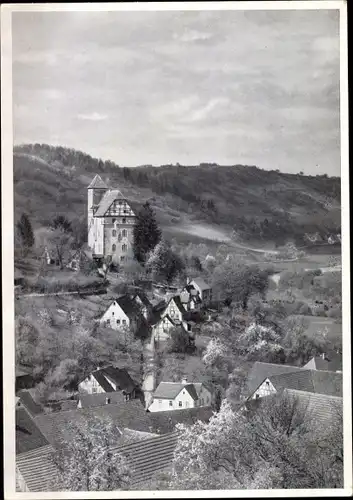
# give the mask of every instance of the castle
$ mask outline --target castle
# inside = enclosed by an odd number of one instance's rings
[[[126,199],[118,189],[109,189],[99,175],[96,175],[88,187],[88,245],[92,252],[93,258],[98,259],[111,256],[114,263],[120,264],[133,259],[133,229],[136,222],[136,214],[132,206],[131,202]]]

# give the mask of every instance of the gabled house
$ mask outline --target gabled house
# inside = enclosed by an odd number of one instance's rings
[[[125,400],[134,399],[139,396],[139,386],[130,376],[128,372],[124,369],[120,369],[110,365],[92,372],[91,374],[78,384],[78,389],[80,393],[96,394],[99,393],[112,393],[116,391],[121,391]],[[109,399],[109,394],[107,396]]]
[[[129,328],[132,330],[137,330],[144,318],[137,303],[129,295],[125,294],[115,299],[110,305],[100,320],[100,323],[110,327],[110,328],[118,330],[122,328]]]
[[[213,401],[212,392],[202,383],[188,383],[186,379],[183,379],[181,383],[175,382],[161,382],[158,386],[153,395],[153,399],[151,404],[148,408],[148,412],[156,412],[186,409],[212,405]]]
[[[319,371],[300,368],[296,371],[266,377],[251,395],[249,399],[255,399],[268,396],[282,391],[285,389],[297,390],[310,393],[314,393],[330,396],[342,397],[343,386],[342,385],[342,372]]]
[[[164,341],[170,339],[170,331],[177,326],[182,328],[191,335],[192,333],[192,322],[186,319],[185,316],[187,313],[181,301],[180,296],[173,296],[162,311],[155,311],[154,319],[152,322],[152,336],[157,341]]]
[[[342,372],[342,355],[338,353],[333,352],[329,354],[325,353],[321,355],[312,358],[302,367],[307,369],[320,370],[338,372]]]
[[[260,362],[255,362],[252,366],[248,374],[247,378],[243,392],[243,397],[246,399],[253,394],[263,381],[274,375],[279,375],[283,373],[289,373],[298,371],[300,368],[296,366],[285,365],[281,364],[276,364]]]
[[[136,293],[131,295],[131,298],[133,302],[137,304],[137,306],[142,314],[146,321],[148,321],[152,318],[153,307],[151,303],[145,293],[141,291],[136,292]]]
[[[199,277],[198,277],[188,281],[190,282],[186,285],[188,285],[192,286],[198,293],[203,305],[207,306],[208,305],[209,305],[212,300],[212,288],[205,282],[203,278]]]
[[[189,285],[188,285],[183,288],[183,289],[180,294],[180,301],[185,311],[195,311],[200,309],[202,305],[202,301],[198,292],[193,286]]]

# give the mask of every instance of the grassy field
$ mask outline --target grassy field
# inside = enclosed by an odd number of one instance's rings
[[[330,342],[334,344],[342,339],[342,324],[338,322],[331,318],[323,317],[312,316],[302,315],[293,315],[288,318],[294,318],[302,322],[306,327],[305,332],[310,336],[315,337],[319,332],[323,332],[326,339]]]

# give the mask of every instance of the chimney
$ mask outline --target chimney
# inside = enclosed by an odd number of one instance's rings
[[[106,403],[107,405],[110,404],[111,401],[110,398],[107,397],[106,399]]]
[[[187,378],[183,378],[182,380],[182,384],[186,385],[188,382],[187,383]]]

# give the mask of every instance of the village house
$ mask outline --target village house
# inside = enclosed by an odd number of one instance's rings
[[[78,389],[80,393],[93,394],[108,393],[112,393],[117,391],[121,391],[124,397],[124,400],[136,399],[140,393],[138,384],[133,380],[125,369],[120,369],[113,366],[108,366],[96,370],[78,384]],[[83,406],[81,401],[78,406],[79,408]],[[107,396],[109,400],[109,394]]]
[[[164,411],[179,410],[187,408],[193,408],[207,406],[211,406],[213,402],[211,391],[202,383],[188,383],[186,379],[183,379],[181,383],[175,382],[161,382],[158,386],[153,395],[153,399],[151,404],[148,408],[148,412],[159,412]]]
[[[192,322],[185,319],[186,310],[182,304],[180,296],[173,296],[169,301],[164,309],[160,314],[156,314],[154,321],[152,324],[152,336],[157,341],[164,341],[170,339],[170,331],[177,326],[182,328],[191,335],[192,333]]]
[[[338,372],[342,372],[342,355],[335,352],[329,353],[323,353],[319,356],[315,356],[308,361],[303,367],[303,369],[308,369],[329,371]]]
[[[152,317],[153,311],[153,307],[151,303],[145,293],[141,291],[137,292],[131,296],[132,301],[136,303],[139,309],[146,321],[149,321]]]
[[[122,265],[127,261],[133,259],[133,229],[136,222],[136,210],[133,206],[132,202],[126,199],[118,189],[109,189],[98,174],[96,175],[88,187],[88,245],[92,252],[94,258],[101,259],[111,255],[113,263]]]
[[[299,368],[295,371],[268,376],[264,379],[250,396],[251,399],[255,399],[268,396],[276,393],[285,389],[298,390],[305,392],[314,393],[330,396],[342,397],[342,372],[336,372],[322,371]]]
[[[212,300],[212,288],[205,282],[203,278],[199,277],[192,279],[188,280],[187,286],[194,288],[196,290],[201,301],[203,306],[208,306]]]
[[[130,330],[137,331],[144,319],[143,314],[136,300],[132,299],[129,295],[125,294],[115,299],[110,305],[100,320],[100,323],[113,329],[118,330],[124,328],[129,328]]]

